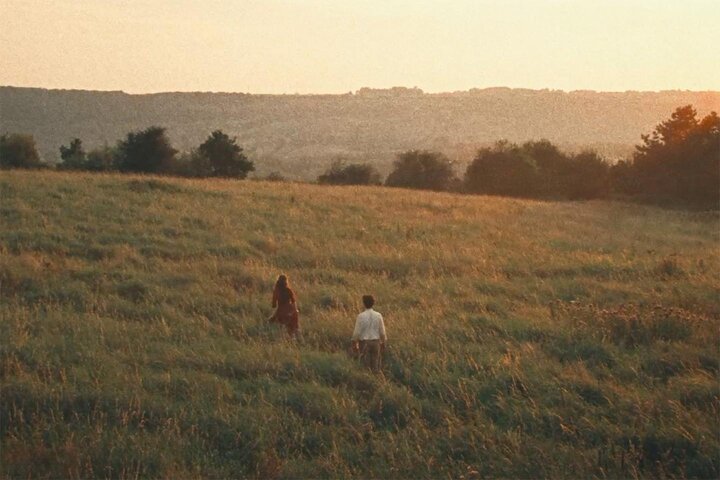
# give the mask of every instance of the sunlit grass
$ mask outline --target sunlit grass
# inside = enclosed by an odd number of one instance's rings
[[[718,364],[720,301],[720,256],[717,214],[674,211],[610,202],[552,203],[363,187],[324,187],[287,183],[213,181],[45,172],[1,172],[0,177],[0,333],[2,340],[1,469],[9,477],[429,477],[717,477],[720,473]],[[373,376],[345,354],[363,293],[373,293],[386,320],[390,342],[383,376]],[[300,298],[302,341],[296,344],[267,323],[272,283],[280,271],[288,274]]]

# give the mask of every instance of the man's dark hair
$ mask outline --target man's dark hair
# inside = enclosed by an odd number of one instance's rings
[[[375,302],[374,296],[370,295],[364,295],[362,298],[363,303],[366,309],[367,308],[372,308]]]

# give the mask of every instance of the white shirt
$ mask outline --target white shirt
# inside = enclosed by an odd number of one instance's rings
[[[386,335],[384,323],[382,315],[370,308],[358,315],[352,337],[352,341],[363,340],[381,340],[384,342],[386,339]]]

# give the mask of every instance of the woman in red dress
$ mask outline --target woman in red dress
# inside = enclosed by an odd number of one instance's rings
[[[297,307],[295,294],[290,286],[286,275],[282,274],[277,279],[273,292],[272,303],[272,307],[276,309],[274,313],[268,320],[273,323],[279,323],[285,325],[290,336],[296,336],[299,329],[299,313]]]

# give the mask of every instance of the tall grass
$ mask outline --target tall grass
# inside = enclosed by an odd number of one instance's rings
[[[8,171],[0,173],[0,386],[0,469],[8,478],[171,477],[337,478],[624,477],[714,478],[720,476],[719,393],[720,257],[717,214],[680,212],[611,202],[553,203],[363,187],[319,187],[299,184]],[[385,317],[390,341],[382,377],[370,374],[344,353],[363,293],[373,293]],[[279,272],[287,272],[300,298],[302,341],[294,342],[267,322],[271,285]]]

